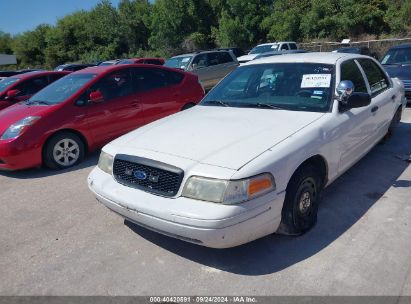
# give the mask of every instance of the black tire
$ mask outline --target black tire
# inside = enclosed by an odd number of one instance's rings
[[[317,218],[318,206],[320,195],[323,185],[323,177],[321,176],[313,165],[308,165],[297,170],[292,177],[287,187],[285,199],[282,211],[282,217],[280,226],[277,232],[282,234],[291,235],[300,235],[311,229],[316,224]]]
[[[189,104],[186,104],[182,107],[181,111],[183,111],[191,108],[195,106],[197,104],[191,103],[187,103]]]
[[[81,138],[77,135],[73,133],[69,132],[62,132],[55,135],[48,140],[44,149],[43,158],[44,163],[48,168],[53,169],[63,169],[71,167],[79,163],[84,159],[85,153],[85,147],[84,143]]]
[[[399,107],[396,112],[391,122],[386,135],[385,134],[384,140],[389,138],[393,135],[398,124],[401,120],[402,114],[402,107]]]

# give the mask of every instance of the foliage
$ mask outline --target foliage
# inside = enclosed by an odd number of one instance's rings
[[[116,8],[107,0],[101,0],[91,11],[77,11],[58,20],[56,25],[39,25],[35,29],[13,36],[0,31],[0,53],[16,54],[21,67],[42,67],[53,68],[59,64],[69,62],[93,62],[117,58],[148,56],[168,56],[178,52],[186,52],[215,47],[237,47],[249,48],[260,42],[287,40],[298,41],[316,39],[336,40],[371,35],[376,37],[405,36],[411,32],[411,0],[217,0],[121,0]]]

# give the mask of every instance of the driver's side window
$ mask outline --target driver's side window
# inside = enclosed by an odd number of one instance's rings
[[[132,94],[133,92],[131,82],[131,77],[129,68],[124,70],[116,71],[104,77],[92,86],[86,90],[84,94],[76,101],[76,105],[85,105],[89,103],[90,95],[92,92],[96,92],[98,91],[103,95],[104,101],[109,101],[119,97],[124,97]]]
[[[347,61],[342,63],[341,66],[340,81],[347,80],[349,80],[353,82],[354,86],[354,92],[368,93],[365,81],[363,76],[357,65],[354,61],[355,60],[349,60]]]
[[[197,69],[207,67],[208,65],[208,61],[207,54],[200,54],[195,57],[192,63],[193,68]]]

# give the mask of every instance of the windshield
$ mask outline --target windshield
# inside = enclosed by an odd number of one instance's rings
[[[10,86],[16,82],[20,80],[20,78],[9,77],[0,81],[0,92],[4,91],[5,90]]]
[[[29,102],[45,102],[49,104],[57,104],[63,102],[74,94],[92,79],[97,76],[95,74],[71,74],[54,82],[40,91],[29,99]]]
[[[180,56],[178,57],[173,57],[167,60],[166,61],[164,65],[164,66],[172,68],[176,68],[186,70],[192,58],[192,56]]]
[[[411,64],[411,46],[410,48],[406,48],[392,49],[388,51],[384,57],[381,62],[383,64]]]
[[[200,104],[206,106],[251,107],[301,111],[320,112],[327,112],[331,107],[333,92],[334,66],[314,63],[276,63],[272,64],[259,64],[240,67],[235,70],[225,78],[213,89],[208,94]]]
[[[272,51],[276,51],[278,48],[278,44],[273,44],[275,45],[262,45],[254,47],[249,53],[250,54],[259,54]]]

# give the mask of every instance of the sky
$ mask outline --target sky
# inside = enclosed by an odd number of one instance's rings
[[[38,25],[44,23],[55,25],[58,19],[63,17],[68,14],[81,9],[88,10],[95,6],[101,0],[0,0],[0,31],[2,31],[14,35],[29,30],[33,30]],[[111,3],[116,7],[119,1],[119,0],[111,0]]]

